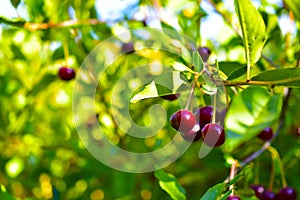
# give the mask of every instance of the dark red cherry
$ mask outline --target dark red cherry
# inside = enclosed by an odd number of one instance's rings
[[[188,110],[183,109],[185,110],[180,110],[176,112],[172,115],[170,119],[170,123],[172,127],[179,131],[188,131],[192,129],[196,124],[196,120],[194,114]]]
[[[176,100],[180,95],[180,93],[176,93],[178,94],[172,94],[161,96],[161,98],[171,101]]]
[[[125,53],[130,54],[128,53],[133,53],[134,51],[134,46],[132,42],[127,42],[129,43],[123,43],[121,49],[122,47],[122,52]]]
[[[265,190],[265,188],[263,186],[259,185],[251,185],[250,188],[254,190],[255,194],[255,195],[257,198],[261,198],[262,194]]]
[[[297,198],[297,193],[294,188],[290,187],[287,187],[280,189],[276,196],[277,199],[275,200],[296,200]]]
[[[211,53],[210,49],[207,47],[199,47],[198,50],[198,52],[202,58],[202,59],[205,63],[208,59]]]
[[[268,127],[266,128],[258,134],[258,137],[261,139],[266,141],[272,138],[273,137],[273,133],[272,128]]]
[[[210,123],[213,115],[213,108],[210,106],[204,106],[206,107],[198,108],[195,112],[195,116],[196,118],[199,122],[201,128],[203,128],[206,124]]]
[[[230,196],[225,200],[241,200],[239,196],[233,195],[235,196]]]
[[[262,194],[260,200],[275,200],[276,196],[277,195],[273,192],[268,190],[265,190]]]
[[[197,141],[201,138],[201,134],[199,134],[199,130],[200,128],[199,124],[197,124],[193,127],[194,128],[188,131],[181,131],[180,133],[183,139],[189,142],[193,142]]]
[[[225,142],[225,134],[224,129],[222,125],[213,123],[209,123],[204,126],[201,131],[202,133],[202,138],[204,142],[207,146],[213,147],[217,147],[221,145]]]
[[[63,80],[66,80],[67,81],[72,79],[75,78],[76,73],[75,73],[74,69],[66,67],[61,67],[58,72],[59,77]]]

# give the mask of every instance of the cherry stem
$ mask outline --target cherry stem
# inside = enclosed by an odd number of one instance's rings
[[[260,173],[260,164],[259,160],[255,163],[254,168],[254,176],[255,174],[254,178],[254,182],[257,186],[260,182],[260,175],[259,177]]]
[[[236,171],[236,167],[238,163],[237,159],[236,161],[235,159],[231,165],[230,175],[229,179],[231,180],[235,177]],[[230,184],[229,190],[231,190],[231,192],[230,196],[233,196],[234,194],[234,184],[232,184],[231,186]]]
[[[213,95],[213,110],[212,123],[215,123],[216,122],[216,118],[217,108],[216,110],[217,105],[216,107],[217,101],[217,93]]]
[[[272,160],[271,165],[270,177],[268,189],[271,191],[273,190],[273,186],[275,178],[275,160],[271,153]],[[269,147],[268,149],[269,151],[271,147]]]
[[[69,53],[69,49],[67,41],[64,41],[63,44],[63,48],[65,63],[66,61],[65,65],[68,66]]]
[[[192,101],[191,100],[193,96],[195,89],[196,84],[199,77],[199,73],[195,73],[194,79],[192,85],[192,87],[190,91],[189,96],[187,103],[185,107],[186,110],[188,110],[190,105]]]
[[[268,149],[268,150],[271,154],[271,155],[273,162],[272,161],[273,165],[274,165],[276,158],[277,158],[279,166],[282,183],[282,186],[285,187],[287,186],[287,184],[285,176],[284,167],[282,162],[280,158],[280,156],[277,150],[274,148],[270,146]],[[271,187],[270,189],[272,189],[272,187],[270,186],[274,186],[272,185],[268,186]],[[274,166],[273,167],[274,169]],[[273,181],[274,183],[274,180]]]

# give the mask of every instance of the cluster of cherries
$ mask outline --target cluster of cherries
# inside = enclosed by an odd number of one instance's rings
[[[213,108],[210,106],[204,106],[206,107],[198,108],[193,114],[190,110],[183,109],[176,112],[171,116],[170,121],[171,126],[178,131],[179,131],[184,140],[191,142],[197,141],[201,138],[207,146],[216,147],[222,145],[225,141],[225,134],[223,126],[217,123],[210,123],[213,115]]]
[[[255,196],[260,200],[296,200],[297,194],[295,190],[291,187],[285,187],[279,190],[280,191],[276,194],[273,192],[269,190],[266,190],[263,186],[259,185],[253,185],[249,187],[255,192]],[[261,139],[266,141],[271,139],[273,137],[273,133],[272,128],[268,127],[267,127],[256,136]],[[227,198],[227,200],[240,200],[240,197],[236,195],[232,195]]]
[[[285,187],[279,190],[277,194],[269,190],[266,190],[263,186],[259,185],[253,185],[249,187],[252,188],[254,192],[256,197],[260,200],[296,200],[297,198],[297,193],[294,188],[290,187]],[[241,198],[240,197],[236,195],[231,195],[233,196],[229,196],[226,200],[241,200]]]
[[[269,190],[266,190],[263,186],[259,185],[253,185],[249,187],[252,188],[254,190],[255,194],[256,197],[261,200],[296,200],[297,197],[297,193],[294,188],[290,187],[286,187],[282,188],[277,192],[279,193],[275,193]]]

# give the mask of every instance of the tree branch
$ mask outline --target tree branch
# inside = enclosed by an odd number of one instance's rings
[[[97,25],[101,24],[106,23],[106,22],[98,20],[99,19],[83,19],[69,20],[61,22],[55,23],[51,22],[45,23],[37,23],[27,22],[22,19],[19,19],[13,20],[2,17],[0,17],[0,23],[2,23],[13,26],[17,27],[21,27],[31,31],[43,30],[51,28],[57,28],[74,27],[84,25]]]

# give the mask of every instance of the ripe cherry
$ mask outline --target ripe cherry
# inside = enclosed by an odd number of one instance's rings
[[[233,195],[235,196],[230,196],[225,200],[241,200],[239,196]]]
[[[201,134],[199,134],[199,130],[200,128],[199,124],[197,124],[193,127],[194,128],[188,131],[181,131],[180,133],[183,139],[189,142],[193,142],[197,141],[201,138]]]
[[[262,194],[260,200],[275,200],[276,196],[276,194],[269,190],[265,190]]]
[[[272,138],[273,137],[273,133],[272,128],[268,127],[266,128],[258,134],[258,137],[261,139],[266,141]]]
[[[210,106],[204,106],[206,107],[198,108],[195,112],[195,116],[197,120],[199,120],[200,127],[203,128],[206,124],[210,123],[213,115],[213,108]]]
[[[207,47],[199,47],[198,50],[198,52],[202,58],[202,59],[205,63],[208,59],[211,53],[210,49]]]
[[[121,49],[122,47],[122,52],[127,54],[135,52],[134,51],[134,46],[132,42],[127,42],[129,43],[123,43]]]
[[[172,115],[170,119],[170,123],[172,127],[179,131],[188,131],[192,129],[196,124],[196,120],[194,114],[188,110],[183,109],[176,112]]]
[[[262,197],[262,193],[266,190],[265,189],[263,186],[259,185],[253,185],[249,187],[254,190],[255,194],[256,197],[260,199]]]
[[[180,95],[180,93],[176,93],[178,94],[172,94],[161,96],[161,98],[171,101],[176,100]]]
[[[296,200],[297,196],[297,192],[293,189],[295,188],[290,187],[287,187],[280,189],[277,195],[276,196],[277,199],[275,200],[279,199],[277,200]]]
[[[74,78],[76,74],[74,70],[74,69],[66,67],[61,67],[58,72],[59,77],[63,80],[67,80],[66,81],[70,80]]]
[[[225,133],[223,128],[220,124],[210,123],[204,126],[201,131],[202,133],[202,138],[204,142],[207,146],[213,147],[217,147],[221,145],[225,142]]]

